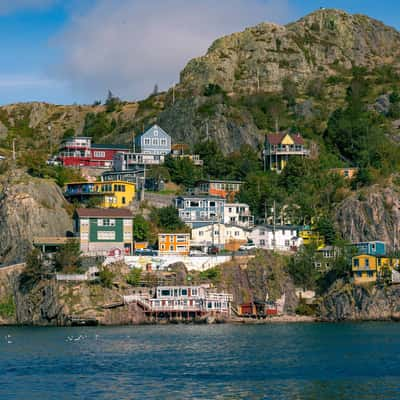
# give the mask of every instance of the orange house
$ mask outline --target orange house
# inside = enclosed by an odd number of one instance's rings
[[[158,235],[158,240],[159,254],[162,255],[170,254],[173,255],[188,255],[190,251],[190,233],[162,233]]]
[[[206,194],[211,196],[215,196],[223,198],[230,198],[233,200],[235,196],[240,190],[240,188],[243,182],[239,181],[223,180],[204,180],[197,183],[197,191],[201,194]]]

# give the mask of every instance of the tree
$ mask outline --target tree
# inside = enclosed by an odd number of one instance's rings
[[[80,244],[78,240],[74,239],[68,239],[65,245],[61,246],[55,256],[55,267],[57,271],[70,272],[68,273],[75,272],[81,267],[81,255]]]
[[[154,86],[152,94],[154,96],[158,94],[159,92],[158,84],[156,83]]]
[[[315,268],[314,263],[316,245],[310,245],[308,246],[303,246],[297,254],[289,260],[288,270],[293,279],[295,284],[300,286],[304,289],[314,289],[319,275]]]
[[[173,206],[163,207],[164,208],[154,209],[151,213],[151,219],[156,222],[156,224],[159,228],[161,230],[165,232],[174,232],[183,230],[187,229],[187,228],[183,221],[179,217],[177,209]]]
[[[100,269],[99,273],[99,277],[100,283],[103,287],[107,288],[111,288],[113,283],[113,278],[114,280],[115,275],[108,267],[104,266]]]
[[[336,239],[336,232],[332,221],[329,217],[325,216],[319,218],[316,224],[316,228],[319,233],[323,236],[327,245],[332,245],[335,243]]]
[[[116,111],[119,107],[121,103],[121,99],[118,97],[113,95],[113,94],[110,89],[108,92],[107,98],[105,102],[106,110],[108,113]]]
[[[194,147],[194,152],[200,156],[204,163],[203,170],[205,175],[211,178],[224,178],[226,175],[227,168],[226,160],[221,150],[221,148],[216,142],[211,140],[196,143]]]
[[[181,159],[168,156],[165,159],[164,166],[168,169],[171,180],[178,185],[182,185],[188,188],[194,187],[195,183],[201,178],[201,170],[188,158],[183,158]]]
[[[44,256],[39,249],[35,248],[27,255],[26,261],[26,265],[25,269],[19,278],[19,286],[22,291],[28,291],[42,279],[52,272],[52,267],[50,261],[46,260]]]
[[[137,286],[140,284],[141,280],[142,270],[139,268],[132,268],[127,277],[127,283],[133,286]]]
[[[149,223],[145,219],[142,215],[138,215],[134,217],[133,224],[133,236],[135,241],[146,241],[149,239],[150,227]]]
[[[283,98],[287,101],[289,106],[293,106],[296,102],[296,98],[298,94],[297,87],[296,83],[290,78],[289,77],[285,77],[282,82],[282,94]]]

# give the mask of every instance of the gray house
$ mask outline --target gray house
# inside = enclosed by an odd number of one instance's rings
[[[162,128],[157,125],[153,125],[153,126],[141,135],[135,139],[136,151],[144,154],[163,155],[169,154],[171,151],[171,138]]]

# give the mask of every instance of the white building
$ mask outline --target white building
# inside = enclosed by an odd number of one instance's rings
[[[247,242],[251,232],[247,230],[242,227],[232,225],[216,224],[210,224],[198,227],[192,229],[192,234],[191,247],[199,247],[206,248],[210,246],[215,246],[221,248],[226,246],[230,242],[241,242],[245,243]]]
[[[254,224],[254,218],[251,214],[249,205],[242,203],[226,203],[224,206],[224,223],[227,224],[236,225],[244,227],[252,227]]]
[[[268,225],[261,225],[255,227],[250,234],[250,238],[258,248],[270,250],[295,251],[300,247],[303,241],[298,235],[297,227],[291,226],[275,226],[275,227]]]

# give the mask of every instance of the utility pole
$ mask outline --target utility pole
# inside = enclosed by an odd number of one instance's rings
[[[276,248],[276,203],[274,199],[273,206],[273,250],[277,249]]]
[[[16,155],[15,144],[16,140],[17,139],[13,138],[12,145],[12,158],[15,163],[16,160]]]
[[[256,73],[257,89],[257,94],[260,90],[260,81],[259,68],[256,69]]]

